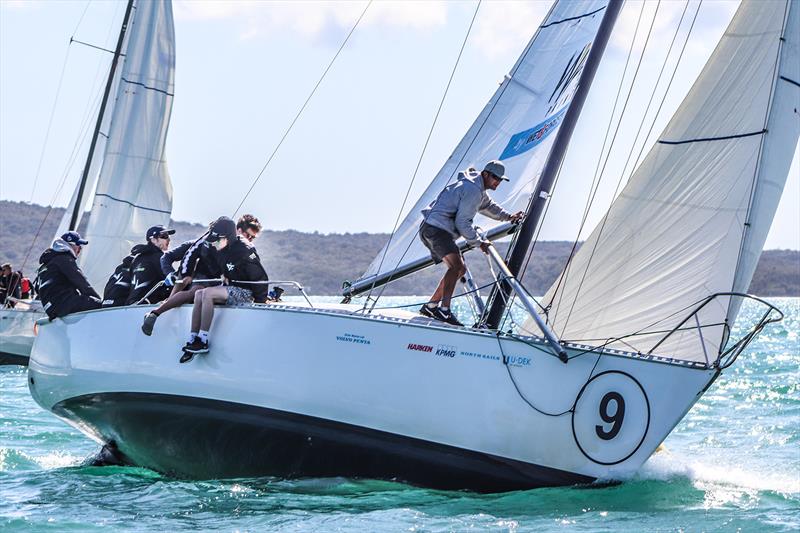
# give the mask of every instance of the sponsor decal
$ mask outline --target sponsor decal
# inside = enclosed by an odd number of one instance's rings
[[[229,271],[233,271],[235,267],[236,266],[232,263],[226,263],[227,270]]]
[[[524,366],[531,366],[531,359],[528,357],[517,356],[505,355],[503,359],[504,364],[511,366],[523,367]]]
[[[467,351],[460,351],[460,355],[467,357],[486,360],[500,361],[501,360],[500,356],[485,354],[475,352]]]
[[[435,355],[445,357],[454,358],[457,352],[457,347],[449,345],[438,345],[435,352]]]
[[[336,336],[336,340],[340,342],[344,342],[348,343],[364,345],[371,345],[371,340],[366,338],[365,336],[348,333],[344,333],[344,334]]]
[[[409,343],[407,346],[407,350],[410,350],[426,352],[432,352],[434,347],[427,345],[413,343]]]
[[[527,130],[514,134],[498,159],[503,160],[522,154],[530,150],[539,144],[551,134],[560,125],[567,108],[566,106],[542,122]]]

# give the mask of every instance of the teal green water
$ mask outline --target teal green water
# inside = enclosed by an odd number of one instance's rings
[[[800,298],[782,298],[772,300],[788,314],[783,322],[769,327],[693,408],[666,441],[667,451],[653,456],[633,478],[612,487],[542,489],[493,495],[428,490],[389,482],[343,479],[285,480],[266,478],[192,482],[168,478],[146,469],[115,467],[83,467],[81,461],[97,452],[99,446],[37,406],[28,395],[25,371],[17,367],[0,367],[0,529],[11,531],[91,531],[95,530],[166,531],[181,529],[235,531],[468,531],[800,531]],[[755,316],[756,308],[747,304],[741,313],[744,320]]]

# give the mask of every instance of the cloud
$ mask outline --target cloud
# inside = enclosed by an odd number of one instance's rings
[[[490,59],[495,59],[507,56],[510,51],[521,51],[532,37],[535,31],[544,19],[551,6],[551,2],[491,1],[493,2],[482,2],[474,30],[474,44]]]
[[[268,2],[237,0],[210,0],[206,1],[176,0],[174,4],[175,17],[180,20],[229,20],[240,23],[240,39],[250,39],[276,31],[287,30],[313,40],[323,38],[333,29],[345,30],[350,28],[367,5],[365,1],[338,1],[334,2],[317,0],[300,2]],[[361,23],[361,27],[394,27],[421,30],[443,26],[447,19],[447,4],[443,1],[442,1],[373,2]]]

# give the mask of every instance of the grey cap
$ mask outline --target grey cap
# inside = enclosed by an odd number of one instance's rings
[[[497,160],[492,160],[487,163],[483,170],[492,174],[501,180],[509,181],[509,178],[505,174],[505,166],[501,161]]]

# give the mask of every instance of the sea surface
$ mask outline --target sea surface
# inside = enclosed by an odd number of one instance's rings
[[[25,369],[0,366],[0,530],[7,531],[292,531],[657,531],[800,531],[800,298],[776,298],[771,300],[787,314],[783,322],[769,326],[729,370],[712,386],[665,441],[666,450],[655,454],[636,475],[615,486],[541,489],[490,495],[425,489],[391,482],[339,478],[294,480],[263,478],[195,481],[177,480],[143,468],[82,466],[100,447],[35,404],[28,392]],[[747,303],[739,318],[753,320],[759,309]],[[408,303],[408,298],[382,299],[382,303]]]

